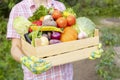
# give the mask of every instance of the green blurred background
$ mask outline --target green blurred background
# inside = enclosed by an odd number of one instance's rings
[[[77,14],[77,17],[84,16],[88,17],[89,18],[94,21],[101,33],[100,37],[100,41],[102,42],[104,50],[105,50],[104,54],[103,54],[101,59],[99,60],[97,65],[96,66],[96,73],[104,80],[112,80],[112,79],[120,77],[120,69],[114,65],[113,59],[114,59],[115,52],[113,51],[113,47],[115,46],[119,46],[120,44],[120,25],[102,25],[100,22],[100,20],[107,18],[120,18],[120,0],[70,0],[59,0],[62,2],[67,6],[65,7],[72,7]],[[9,14],[13,6],[21,0],[0,0],[0,80],[23,80],[23,75],[22,71],[21,66],[20,64],[13,60],[10,54],[10,50],[11,42],[8,40],[6,40],[6,29],[7,23],[9,16]]]

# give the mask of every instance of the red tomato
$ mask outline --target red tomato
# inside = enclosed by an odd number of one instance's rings
[[[29,26],[28,32],[31,33],[33,31]]]
[[[32,23],[38,26],[41,26],[42,25],[42,21],[40,20],[39,20],[32,22]]]
[[[76,23],[76,19],[75,16],[71,15],[67,17],[67,25],[70,26],[74,25]]]
[[[67,25],[67,21],[65,17],[61,17],[57,19],[56,22],[58,27],[61,28],[65,28]]]
[[[57,20],[58,18],[62,17],[62,12],[61,12],[58,10],[54,10],[54,12],[52,14],[53,19]]]

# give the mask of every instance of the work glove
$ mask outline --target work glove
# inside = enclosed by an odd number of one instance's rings
[[[52,67],[52,64],[42,59],[40,59],[37,57],[33,56],[31,57],[23,56],[21,59],[21,63],[25,66],[32,72],[35,74],[40,74],[48,70]]]
[[[98,50],[92,52],[90,57],[89,58],[89,59],[94,60],[101,57],[103,52],[104,52],[102,48],[102,45],[101,42],[98,46]]]

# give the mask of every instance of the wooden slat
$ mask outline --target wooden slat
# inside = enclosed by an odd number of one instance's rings
[[[95,29],[94,36],[99,36],[99,30],[97,29]]]
[[[37,54],[34,55],[41,57],[42,57],[54,55],[64,53],[62,52],[67,52],[79,49],[84,48],[86,48],[90,46],[94,46],[99,44],[99,37],[97,36],[95,37],[93,37],[80,40],[72,41],[68,42],[64,42],[56,44],[48,45],[49,46],[44,46],[36,47]]]
[[[35,47],[34,47],[25,41],[26,40],[21,39],[22,47],[22,49],[25,55],[30,56],[35,56],[36,51]]]
[[[97,46],[93,46],[95,47],[92,47],[84,49],[71,52],[63,54],[61,54],[59,55],[46,58],[45,59],[46,61],[51,62],[52,62],[53,67],[54,66],[62,64],[70,63],[75,61],[82,60],[87,58],[92,54],[90,53],[96,50],[97,50]]]

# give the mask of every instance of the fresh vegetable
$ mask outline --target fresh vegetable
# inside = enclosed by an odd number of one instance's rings
[[[21,16],[19,16],[15,18],[13,22],[13,26],[17,33],[21,35],[19,36],[22,36],[23,37],[26,32],[27,34],[29,27],[32,23],[25,18]]]
[[[49,44],[53,44],[60,43],[62,41],[55,39],[51,39],[49,43]]]
[[[62,33],[53,31],[51,35],[51,39],[55,39],[60,40],[61,34]]]
[[[56,22],[54,20],[51,15],[46,15],[44,18],[43,22],[43,26],[57,26]]]
[[[85,32],[81,31],[78,35],[78,39],[82,39],[88,37],[88,36]]]
[[[76,40],[77,40],[78,34],[76,30],[72,27],[66,27],[61,35],[61,39],[59,39],[63,42],[71,41]]]
[[[61,29],[54,26],[40,26],[42,27],[37,26],[33,26],[35,31],[39,29],[41,31],[53,31],[62,32],[62,30]],[[31,27],[32,27],[32,26],[31,25]]]
[[[30,34],[32,35],[32,39],[31,43],[34,47],[35,45],[35,40],[38,36],[38,32],[40,31],[36,30],[38,31],[34,31]]]
[[[29,27],[32,31],[34,31],[38,30],[39,26],[40,27],[42,26],[32,25]]]
[[[50,15],[46,15],[45,17],[44,15],[44,20],[53,20],[52,16]]]
[[[48,38],[48,40],[51,40],[52,31],[44,31],[46,32],[42,32],[42,36],[44,36]]]
[[[33,30],[32,31],[31,27],[29,27],[28,32],[29,33],[31,33]]]
[[[40,20],[39,20],[32,22],[32,23],[38,26],[41,26],[42,25],[42,21]]]
[[[25,33],[24,36],[26,41],[31,44],[31,39],[29,37],[29,33]]]
[[[76,23],[79,30],[85,32],[88,36],[89,37],[93,36],[95,29],[96,25],[89,19],[85,17],[79,17],[78,19],[77,17]]]
[[[33,16],[29,17],[29,20],[32,22],[38,20],[42,17],[48,14],[48,9],[42,5],[33,13]]]
[[[76,14],[72,8],[68,8],[64,11],[63,12],[63,16],[68,17],[66,16],[72,15],[76,17]]]
[[[28,34],[28,36],[30,39],[31,41],[32,39],[32,33],[34,32],[32,32]]]
[[[70,15],[68,16],[67,17],[67,25],[70,26],[74,25],[76,23],[76,19],[75,16],[71,15]]]
[[[43,24],[41,25],[46,26],[57,26],[56,22],[52,19],[54,18],[48,18],[50,19],[45,19],[43,20]]]
[[[49,45],[49,41],[47,37],[43,36],[39,37],[41,38],[35,38],[35,46],[42,46]]]
[[[49,9],[49,14],[52,15],[55,9],[52,7],[50,8]]]
[[[57,19],[56,22],[58,27],[61,28],[65,28],[67,25],[67,21],[65,17],[61,17]]]
[[[48,37],[49,41],[51,39],[51,35],[52,33],[51,32],[47,32]]]
[[[54,31],[61,32],[63,31],[59,28],[52,26],[44,26],[40,28],[40,31]]]
[[[44,20],[44,16],[42,16],[42,18],[41,16],[39,20],[42,21]]]
[[[46,33],[42,33],[42,37],[43,36],[48,38],[48,34]]]
[[[62,12],[56,9],[55,9],[52,14],[53,19],[57,20],[58,18],[62,17]]]
[[[73,25],[70,27],[73,27],[79,34],[80,32],[80,31],[78,27],[78,24]]]

